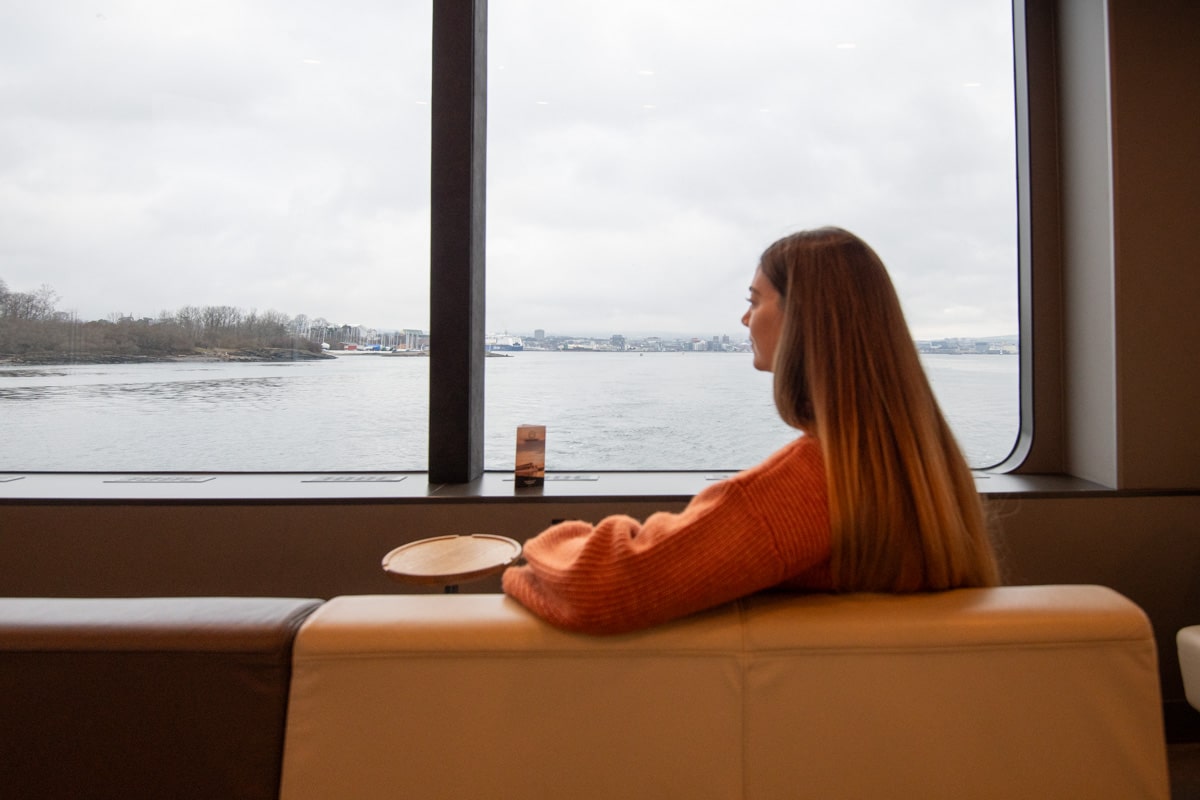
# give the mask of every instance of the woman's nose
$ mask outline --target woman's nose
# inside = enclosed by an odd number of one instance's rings
[[[744,326],[749,327],[749,319],[750,313],[748,309],[743,315],[741,319],[741,322]]]

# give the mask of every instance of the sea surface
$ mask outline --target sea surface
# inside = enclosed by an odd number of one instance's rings
[[[264,472],[423,471],[427,468],[428,358],[357,354],[329,360],[276,363],[177,362],[148,364],[0,367],[0,471],[107,472]],[[518,424],[546,424],[548,471],[658,470],[736,470],[755,464],[797,434],[779,420],[772,405],[770,375],[754,371],[749,353],[647,353],[527,351],[486,359],[485,465],[488,470],[512,470]],[[990,467],[1008,455],[1019,429],[1018,357],[1008,355],[930,355],[922,362],[972,467]]]

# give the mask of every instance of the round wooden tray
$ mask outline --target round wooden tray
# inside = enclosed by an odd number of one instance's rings
[[[497,574],[515,561],[521,555],[521,544],[507,537],[485,534],[434,536],[394,548],[383,558],[382,565],[385,572],[394,579],[410,583],[448,586]]]

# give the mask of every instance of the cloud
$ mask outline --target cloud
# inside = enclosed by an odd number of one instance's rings
[[[797,228],[839,223],[872,242],[892,270],[917,336],[999,334],[1016,330],[1016,245],[1011,53],[1008,4],[872,0],[861,5],[782,2],[659,4],[633,2],[544,4],[513,0],[489,9],[488,326],[518,332],[739,334],[744,293],[758,255],[770,241]],[[0,40],[0,274],[12,290],[51,285],[80,316],[152,315],[186,305],[225,304],[394,328],[428,326],[429,19],[427,6],[363,1],[331,7],[297,3],[160,4],[130,0],[97,10],[84,3],[27,4],[10,13]]]

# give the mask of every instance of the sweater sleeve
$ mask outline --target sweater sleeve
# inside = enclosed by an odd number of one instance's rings
[[[591,633],[615,633],[647,627],[732,600],[778,584],[829,560],[829,529],[824,472],[817,443],[802,438],[754,468],[702,491],[679,513],[653,513],[643,524],[626,515],[609,516],[594,526],[584,522],[565,522],[550,528],[524,544],[525,566],[508,569],[503,578],[504,591],[534,612],[559,627]]]

